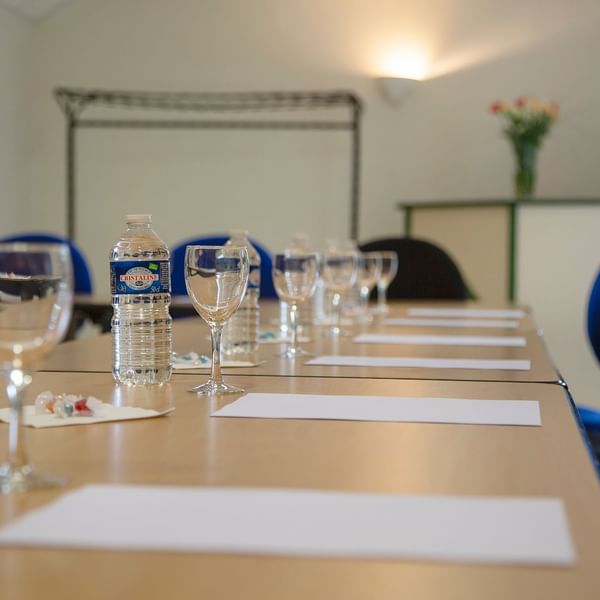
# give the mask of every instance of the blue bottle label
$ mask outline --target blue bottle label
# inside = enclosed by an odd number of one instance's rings
[[[118,294],[149,294],[170,293],[170,272],[169,261],[161,260],[154,261],[111,261],[110,265],[111,273],[111,292],[113,295]]]
[[[260,288],[260,279],[261,275],[260,270],[260,266],[256,265],[251,265],[249,268],[248,284],[248,288]]]

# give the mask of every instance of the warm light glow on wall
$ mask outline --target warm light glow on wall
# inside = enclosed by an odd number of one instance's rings
[[[415,49],[398,48],[386,53],[381,62],[380,68],[377,74],[381,76],[403,78],[421,80],[426,76],[428,69],[428,62],[424,53]]]

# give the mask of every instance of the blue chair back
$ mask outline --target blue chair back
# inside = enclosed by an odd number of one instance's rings
[[[88,263],[81,250],[71,241],[65,238],[55,234],[36,232],[33,232],[4,237],[0,241],[5,242],[29,242],[52,243],[67,243],[70,249],[73,269],[74,287],[75,294],[91,294],[93,290],[93,286],[91,276],[91,272],[89,268]]]
[[[587,314],[587,331],[589,340],[596,357],[599,362],[600,360],[600,273],[599,271],[594,282],[589,296]]]
[[[592,286],[588,301],[587,314],[587,332],[589,341],[597,360],[600,361],[600,271],[599,271]],[[578,406],[579,413],[584,425],[588,431],[600,431],[600,413],[593,409],[586,407]]]
[[[210,245],[223,246],[228,240],[230,236],[224,235],[211,235],[185,240],[172,247],[171,252],[171,280],[172,294],[177,295],[187,295],[185,283],[184,270],[185,250],[187,245]],[[277,298],[273,284],[272,277],[272,259],[270,254],[267,249],[258,242],[251,238],[250,241],[259,253],[261,260],[261,277],[260,294],[261,298]]]

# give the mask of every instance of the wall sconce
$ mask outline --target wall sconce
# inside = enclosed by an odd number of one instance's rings
[[[384,96],[389,103],[394,106],[398,106],[402,101],[406,94],[414,87],[418,80],[416,79],[400,77],[378,77],[376,80],[382,91]]]

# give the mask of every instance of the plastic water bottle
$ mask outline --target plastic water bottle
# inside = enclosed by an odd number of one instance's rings
[[[260,282],[260,266],[261,262],[260,255],[250,242],[248,238],[248,232],[244,230],[231,230],[230,239],[225,245],[246,247],[248,252],[249,268],[248,286],[244,297],[238,309],[224,327],[222,338],[222,353],[227,356],[243,354],[255,354],[258,350],[258,332],[260,315],[259,310]]]
[[[172,320],[169,313],[170,297],[170,278],[169,249],[151,228],[151,215],[126,215],[127,228],[110,253],[111,289],[113,308],[113,317],[111,323],[113,346],[113,376],[117,382],[131,385],[138,384],[159,384],[169,381],[172,368]]]

